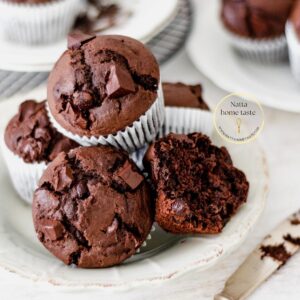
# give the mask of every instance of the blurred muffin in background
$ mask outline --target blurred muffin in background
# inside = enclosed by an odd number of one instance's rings
[[[1,13],[0,24],[0,30],[2,30],[6,39],[19,43],[26,44],[47,44],[58,40],[64,37],[69,33],[73,26],[76,18],[86,6],[85,0],[0,0],[0,9]]]
[[[284,32],[286,22],[293,6],[295,0],[222,0],[221,19],[230,42],[239,53],[246,57],[258,60],[264,62],[272,62],[284,59],[287,55],[286,40]]]
[[[300,1],[296,0],[295,5],[292,11],[288,21],[286,25],[286,34],[288,46],[290,63],[292,72],[295,78],[300,82]]]

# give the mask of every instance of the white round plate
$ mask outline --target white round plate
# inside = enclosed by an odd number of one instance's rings
[[[65,265],[50,254],[37,240],[33,227],[31,216],[31,208],[19,199],[12,187],[9,180],[7,171],[2,158],[0,156],[0,189],[1,193],[0,210],[0,265],[8,270],[36,281],[46,281],[54,284],[79,287],[94,286],[105,288],[117,288],[128,289],[138,285],[151,284],[155,281],[161,281],[173,278],[195,269],[200,270],[208,268],[217,262],[223,257],[235,249],[242,243],[261,214],[265,204],[268,178],[265,157],[259,145],[255,142],[243,145],[227,144],[217,136],[213,136],[214,143],[226,145],[233,158],[234,164],[245,172],[250,183],[250,188],[248,201],[228,223],[221,234],[209,236],[205,235],[197,236],[177,236],[165,233],[157,228],[152,234],[152,239],[147,242],[147,246],[141,249],[141,252],[126,262],[119,266],[103,269],[95,269],[91,270],[74,268]],[[3,131],[8,120],[17,110],[18,104],[25,98],[44,99],[46,92],[44,88],[35,91],[28,95],[1,102],[0,107],[0,128],[1,140],[3,136]]]
[[[217,85],[224,90],[231,92],[241,92],[255,95],[260,101],[264,105],[284,110],[296,112],[300,112],[300,84],[296,81],[292,75],[288,61],[271,65],[261,64],[244,59],[237,54],[229,44],[222,30],[222,25],[219,18],[220,11],[219,6],[221,1],[217,0],[203,1],[199,1],[195,7],[195,23],[187,47],[189,55],[195,66]]]
[[[145,43],[157,34],[171,22],[176,15],[178,8],[178,0],[166,0],[162,1],[156,0],[152,1],[146,0],[117,0],[119,6],[126,12],[130,12],[130,17],[123,23],[100,33],[103,34],[119,34],[133,37]],[[50,71],[56,61],[66,48],[66,39],[48,45],[34,46],[27,46],[16,44],[6,40],[0,34],[0,68],[11,71],[32,72],[37,72]]]

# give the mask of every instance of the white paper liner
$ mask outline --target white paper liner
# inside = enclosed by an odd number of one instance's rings
[[[157,138],[160,138],[165,136],[171,132],[176,133],[183,134],[187,134],[195,132],[200,132],[210,137],[212,136],[213,130],[213,117],[211,112],[204,110],[189,108],[169,107],[165,107],[165,120],[164,124],[161,128]],[[140,149],[130,154],[131,159],[136,163],[138,167],[142,170],[144,169],[143,163],[143,159],[146,152],[148,148],[148,144]]]
[[[104,145],[111,145],[117,148],[132,152],[143,147],[147,143],[151,142],[157,135],[164,121],[164,100],[162,92],[161,83],[158,90],[158,97],[146,113],[131,125],[126,127],[125,129],[114,134],[110,134],[106,136],[93,137],[81,136],[72,133],[64,129],[55,119],[52,114],[47,104],[47,107],[49,118],[54,127],[61,133],[67,137],[75,141],[82,146],[88,146],[101,144]]]
[[[46,168],[46,162],[36,163],[24,163],[23,159],[14,154],[10,149],[9,150],[2,140],[1,147],[2,153],[9,172],[10,178],[16,191],[21,198],[25,201],[30,204],[32,203],[33,194],[38,185],[38,183],[43,173]]]
[[[55,1],[43,4],[31,4],[13,3],[0,0],[0,10],[1,14],[0,23],[0,28],[7,39],[24,44],[44,44],[52,42],[64,37],[70,32],[76,18],[83,10],[85,6],[85,0],[63,0]]]
[[[224,28],[224,32],[228,40],[240,55],[251,60],[253,60],[264,63],[271,63],[281,61],[286,59],[288,55],[286,38],[284,34],[279,37],[267,39],[253,39],[239,36],[231,32]]]
[[[300,82],[300,42],[293,26],[290,22],[287,22],[286,27],[286,35],[288,46],[290,64],[292,72],[295,78]]]

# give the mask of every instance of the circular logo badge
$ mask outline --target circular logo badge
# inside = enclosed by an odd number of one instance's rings
[[[217,131],[221,137],[230,142],[240,144],[249,142],[255,139],[261,131],[264,125],[264,114],[261,106],[257,100],[253,97],[245,94],[234,93],[227,96],[220,101],[217,106],[214,113],[214,123]]]

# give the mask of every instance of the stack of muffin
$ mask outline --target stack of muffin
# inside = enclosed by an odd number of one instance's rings
[[[147,237],[155,220],[166,231],[178,234],[199,233],[219,234],[231,217],[247,199],[249,185],[243,172],[234,167],[229,154],[224,147],[219,148],[213,145],[208,137],[199,132],[189,134],[165,133],[173,129],[164,127],[164,104],[177,107],[187,106],[197,109],[209,109],[201,97],[201,85],[192,86],[179,83],[161,85],[159,67],[153,55],[140,42],[124,36],[92,36],[81,34],[69,35],[68,48],[57,62],[49,77],[47,101],[39,103],[32,100],[21,103],[18,114],[11,119],[6,129],[4,154],[15,188],[23,198],[29,202],[33,199],[32,208],[34,225],[38,238],[49,251],[66,264],[89,268],[109,267],[118,264],[133,255],[141,246]],[[144,160],[145,169],[140,170],[129,155],[140,153],[139,149],[148,147]]]
[[[233,46],[243,56],[263,62],[271,63],[284,60],[289,52],[290,63],[292,71],[296,79],[300,81],[300,0],[238,0],[222,0],[221,18],[223,23],[226,35]]]

